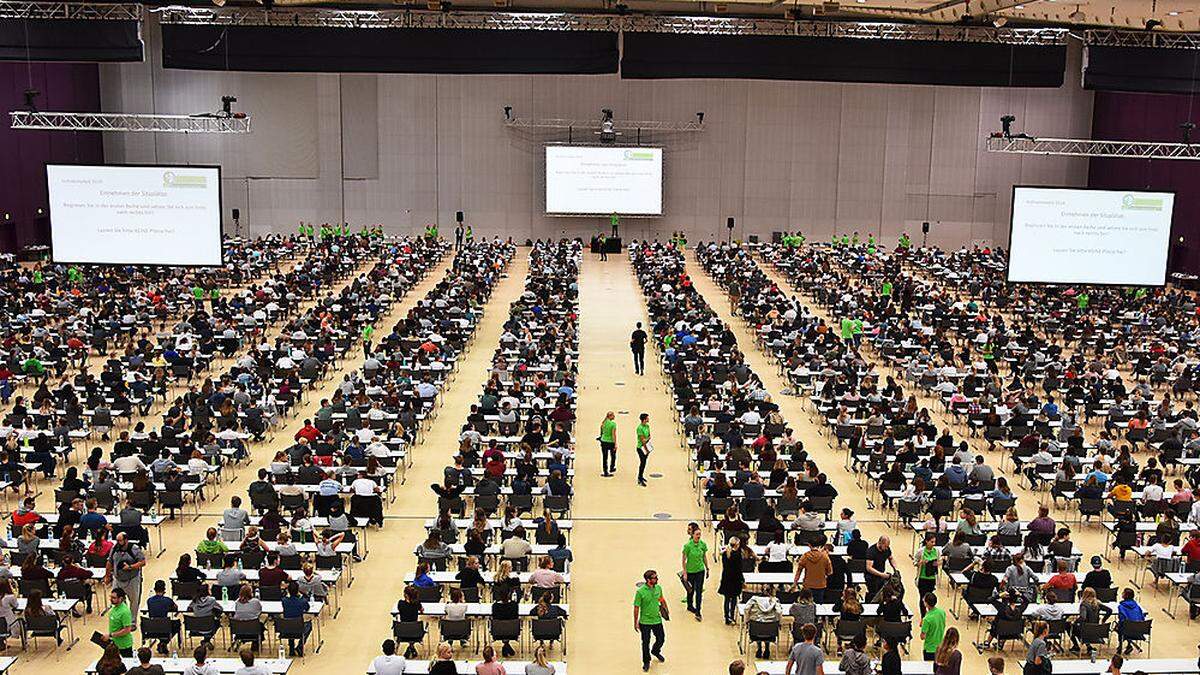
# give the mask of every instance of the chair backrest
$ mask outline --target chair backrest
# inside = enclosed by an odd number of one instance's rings
[[[492,619],[490,622],[490,631],[493,640],[515,640],[519,638],[521,632],[522,620],[518,619]]]
[[[563,623],[561,618],[557,618],[547,619],[542,618],[531,621],[531,631],[534,640],[545,641],[557,640],[561,638],[563,629]]]
[[[1150,634],[1152,625],[1152,620],[1147,619],[1142,621],[1125,621],[1120,624],[1121,628],[1121,633],[1126,640],[1142,640],[1148,638]]]
[[[398,642],[412,643],[423,641],[426,631],[425,623],[418,621],[407,622],[399,621],[393,621],[393,635]]]
[[[155,639],[168,639],[174,634],[170,618],[158,618],[142,617],[138,630],[141,633],[144,640]]]
[[[183,614],[183,620],[184,626],[189,633],[204,634],[215,632],[217,628],[217,621],[215,616],[196,616],[189,614]]]
[[[431,587],[423,587],[418,589],[419,593],[420,601],[424,603],[426,602],[433,603],[440,602],[442,594],[440,586],[435,585]]]
[[[773,641],[778,639],[780,628],[780,621],[750,621],[748,624],[748,633],[751,640],[756,642]]]
[[[302,639],[305,635],[305,628],[306,622],[304,617],[299,617],[285,618],[281,616],[276,616],[273,621],[275,631],[277,636],[281,638],[292,639]]]
[[[456,621],[441,619],[438,623],[438,629],[443,641],[449,642],[454,641],[461,641],[469,639],[471,635],[471,622],[465,619]]]
[[[282,590],[281,586],[267,584],[265,585],[259,584],[259,599],[264,602],[271,601],[282,601]]]
[[[237,638],[261,638],[264,632],[264,626],[261,621],[257,619],[245,620],[236,620],[230,619],[229,624],[230,633]]]
[[[876,627],[876,631],[881,638],[888,638],[903,642],[910,640],[912,635],[912,623],[901,621],[897,622],[889,621],[880,621]]]
[[[996,638],[1005,640],[1012,639],[1022,639],[1024,632],[1024,621],[1020,619],[1005,619],[997,617],[993,625]]]
[[[60,622],[56,614],[48,614],[37,616],[26,616],[24,619],[27,630],[32,634],[42,636],[51,636],[56,635],[60,627]]]

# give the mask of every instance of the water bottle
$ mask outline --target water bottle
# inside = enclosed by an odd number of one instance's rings
[[[177,650],[172,650],[171,653],[171,659],[174,661],[178,659],[178,654]]]
[[[284,647],[281,640],[279,641],[278,650],[278,659],[282,662],[285,658],[285,654]]]
[[[227,602],[229,598],[229,590],[227,586],[222,586],[222,601]]]

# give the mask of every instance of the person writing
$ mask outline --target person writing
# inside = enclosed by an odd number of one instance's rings
[[[665,662],[665,657],[660,653],[666,638],[662,620],[669,617],[668,607],[661,587],[658,583],[658,576],[656,570],[647,570],[643,576],[645,583],[636,591],[633,603],[633,620],[635,632],[640,633],[643,671],[649,671],[651,654],[661,662]],[[654,638],[654,643],[651,647],[652,634]]]

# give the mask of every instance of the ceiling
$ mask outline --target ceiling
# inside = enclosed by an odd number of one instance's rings
[[[1039,0],[839,0],[832,2],[813,0],[440,0],[441,4],[463,9],[503,9],[541,11],[567,10],[580,11],[610,11],[623,4],[633,12],[653,12],[712,15],[795,16],[806,19],[900,21],[926,23],[967,23],[1016,27],[1028,25],[1057,25],[1143,29],[1150,20],[1161,22],[1154,29],[1161,31],[1200,31],[1200,0],[1095,0],[1089,1]],[[352,0],[273,0],[276,6],[320,5],[343,7],[437,7],[438,0]],[[262,4],[263,0],[231,0],[230,4]],[[183,0],[180,4],[209,5],[205,0]]]

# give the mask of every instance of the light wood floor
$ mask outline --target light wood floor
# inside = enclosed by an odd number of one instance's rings
[[[721,673],[733,658],[752,658],[738,653],[735,629],[723,625],[715,579],[707,585],[705,621],[698,623],[680,606],[681,589],[674,579],[688,522],[702,517],[673,418],[671,396],[654,367],[644,378],[634,375],[627,340],[635,321],[646,320],[645,305],[626,257],[614,256],[605,263],[586,253],[580,277],[580,318],[579,447],[575,485],[571,610],[567,662],[573,675],[639,672],[640,658],[631,612],[631,597],[644,569],[656,568],[662,576],[667,597],[677,611],[667,627],[666,663],[652,666],[655,673]],[[440,411],[414,453],[415,464],[388,510],[386,528],[369,534],[370,557],[355,568],[356,582],[343,592],[340,616],[324,623],[324,648],[293,666],[295,675],[326,675],[363,672],[390,631],[389,610],[402,593],[401,576],[413,566],[412,550],[423,535],[422,520],[434,514],[435,498],[427,485],[440,479],[441,470],[454,453],[457,432],[478,396],[509,305],[523,290],[528,250],[522,248],[491,299],[473,342],[444,395]],[[689,269],[700,292],[735,330],[751,366],[763,379],[787,419],[841,494],[836,503],[855,509],[866,538],[891,534],[907,581],[915,575],[908,558],[910,534],[892,532],[878,512],[869,511],[863,494],[844,467],[844,454],[828,447],[828,438],[800,399],[779,394],[785,385],[766,355],[757,349],[744,325],[729,314],[727,297],[700,269],[689,252]],[[285,447],[299,422],[342,375],[337,373],[309,398],[307,406],[274,441],[254,448],[250,469],[242,468],[235,481],[221,485],[216,498],[203,505],[204,518],[173,523],[163,528],[167,554],[151,560],[146,573],[147,590],[154,579],[167,578],[179,554],[191,550],[232,495],[243,495],[256,469],[266,464],[276,449]],[[1166,594],[1148,591],[1138,595],[1155,620],[1153,657],[1192,657],[1198,640],[1186,622],[1163,616]],[[51,650],[44,640],[39,651],[19,652],[15,673],[32,673],[48,668],[55,672],[78,673],[99,654],[86,640],[72,650]],[[609,409],[618,413],[618,475],[601,479],[595,431]],[[638,488],[635,479],[637,457],[632,450],[637,414],[650,413],[656,449],[649,462],[650,487]],[[385,331],[434,285],[447,267],[449,257],[376,326]],[[1104,539],[1099,526],[1074,528],[1076,542],[1088,554],[1101,551]],[[984,672],[984,658],[964,644],[965,672]],[[1019,501],[1022,519],[1033,516],[1039,496],[1022,490]],[[76,622],[76,633],[84,637],[107,620],[94,615]],[[1131,562],[1112,568],[1121,585],[1127,584],[1138,565]],[[975,623],[952,620],[969,640],[975,636]],[[45,484],[39,507],[51,509],[52,491]],[[1009,672],[1018,672],[1018,651],[1009,650]],[[915,609],[911,585],[908,603]]]

